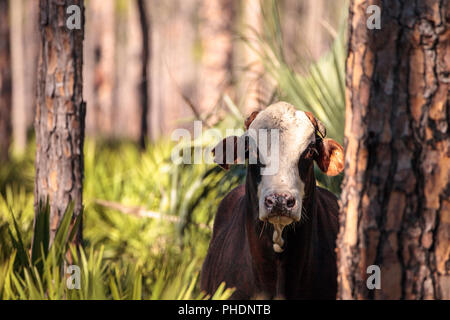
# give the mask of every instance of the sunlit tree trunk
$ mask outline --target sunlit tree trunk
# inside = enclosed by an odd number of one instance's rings
[[[155,139],[180,127],[190,126],[181,120],[192,116],[191,109],[183,98],[187,97],[192,101],[196,101],[198,84],[197,74],[198,68],[195,64],[198,51],[196,45],[197,36],[194,21],[198,8],[198,0],[175,0],[171,1],[148,1],[151,14],[152,28],[152,57],[151,61],[152,95],[152,110],[149,124],[152,138]]]
[[[12,74],[13,88],[13,96],[12,100],[13,104],[12,114],[13,132],[13,136],[15,151],[21,153],[25,152],[27,136],[27,117],[29,110],[26,105],[25,72],[24,45],[23,19],[24,11],[24,0],[17,0],[15,1],[10,1],[11,33]]]
[[[24,92],[21,93],[24,95],[25,111],[25,115],[21,115],[26,120],[25,127],[27,132],[33,125],[36,100],[36,95],[37,79],[39,54],[40,34],[38,24],[39,8],[38,1],[32,0],[21,0],[24,1],[23,26],[23,32],[22,39],[23,43],[24,59],[23,63],[24,67]],[[25,135],[25,145],[23,145],[23,151],[25,151],[27,139]],[[17,151],[21,152],[21,146],[19,146]]]
[[[285,57],[289,64],[295,66],[295,62],[298,60],[300,53],[304,51],[304,46],[302,42],[303,38],[302,28],[305,21],[306,11],[303,7],[304,5],[304,1],[294,0],[283,0],[280,6],[284,47]]]
[[[37,104],[35,121],[36,141],[36,157],[35,164],[36,168],[35,185],[35,211],[37,212],[40,200],[45,202],[48,197],[50,204],[50,218],[51,240],[53,239],[62,215],[70,202],[74,202],[74,217],[82,213],[83,156],[83,149],[85,118],[85,104],[83,100],[82,89],[83,40],[84,34],[84,0],[40,0],[39,19],[40,23],[41,39],[38,79]],[[66,24],[67,20],[66,9],[69,5],[77,5],[81,10],[81,30],[69,30]],[[81,243],[81,226],[77,234],[77,243]]]
[[[116,22],[115,15],[115,1],[90,0],[87,4],[87,21],[86,28],[88,31],[86,34],[85,48],[86,64],[85,69],[86,80],[84,86],[84,90],[87,102],[90,106],[87,112],[87,132],[92,135],[109,136],[113,134],[115,126],[114,119],[114,110],[116,102],[114,99],[115,73],[116,54],[115,45],[116,40],[115,31],[115,26]]]
[[[141,82],[142,68],[141,69],[142,40],[139,16],[139,11],[135,1],[116,1],[116,14],[114,30],[116,37],[116,42],[115,47],[116,57],[114,69],[115,76],[114,99],[116,102],[113,114],[114,134],[117,137],[125,137],[130,138],[138,142],[140,137],[140,118],[141,112],[139,90]],[[148,4],[154,3],[150,0]]]
[[[202,0],[200,3],[199,15],[200,17],[199,30],[201,41],[201,65],[199,94],[198,99],[200,112],[210,112],[216,107],[221,105],[221,99],[224,93],[230,95],[232,76],[233,38],[234,6],[234,0],[224,0],[214,1]]]
[[[8,0],[0,0],[0,163],[6,161],[8,158],[9,149],[11,142],[11,98],[12,94],[11,73],[10,36],[9,20],[8,13],[9,13],[8,6]]]
[[[266,102],[268,92],[265,87],[264,74],[264,67],[257,50],[261,50],[259,41],[257,38],[257,34],[261,35],[263,32],[263,24],[261,8],[261,3],[267,6],[267,1],[262,2],[259,0],[250,0],[242,2],[242,23],[243,33],[246,40],[243,57],[244,67],[242,86],[244,99],[243,97],[244,114],[249,114],[253,111],[263,108]]]
[[[325,31],[321,25],[321,21],[325,20],[324,15],[324,7],[328,1],[320,0],[306,0],[305,3],[305,22],[304,27],[305,32],[302,34],[305,38],[305,42],[306,46],[304,49],[308,51],[311,56],[312,60],[317,60],[325,51],[325,43],[324,39]]]
[[[448,129],[450,121],[448,103],[450,61],[449,56],[450,27],[448,22],[449,2],[433,0],[409,1],[380,1],[352,0],[349,17],[349,44],[346,83],[345,176],[342,194],[341,228],[338,240],[338,299],[450,299],[450,229],[449,158],[450,142]],[[373,2],[381,7],[381,30],[368,29],[366,23],[368,16],[366,9]],[[379,265],[381,272],[381,289],[369,290],[366,285],[367,269],[371,265]]]

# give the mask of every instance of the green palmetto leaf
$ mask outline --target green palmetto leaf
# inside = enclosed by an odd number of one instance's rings
[[[68,241],[68,237],[70,225],[74,208],[74,203],[70,201],[69,205],[64,213],[60,222],[54,238],[52,246],[55,246],[56,248],[60,248],[62,249],[67,242]]]
[[[16,255],[16,251],[13,251],[11,256],[7,261],[5,265],[1,266],[0,267],[0,300],[12,298],[15,298],[12,288],[11,280],[12,282],[11,275],[13,274],[14,270],[13,268]]]
[[[111,295],[114,300],[121,300],[121,295],[119,291],[119,289],[116,283],[115,277],[111,275],[109,277],[109,287],[111,291]]]
[[[50,233],[49,226],[50,212],[50,208],[48,200],[44,206],[40,200],[38,212],[35,218],[35,223],[32,242],[31,257],[31,264],[36,265],[39,271],[39,274],[42,274],[43,266],[43,262],[48,253]]]
[[[62,263],[64,255],[67,251],[69,243],[74,239],[82,218],[82,213],[81,211],[75,219],[73,226],[71,231],[70,226],[73,218],[74,210],[74,203],[70,202],[68,206],[63,215],[57,230],[52,244],[50,250],[54,250],[56,256],[57,262]]]
[[[17,250],[17,255],[19,263],[20,261],[20,266],[28,268],[31,267],[30,257],[29,256],[23,242],[21,233],[17,222],[13,212],[11,208],[9,206],[9,210],[12,217],[13,221],[14,228],[17,236],[17,240],[14,236],[10,228],[8,226],[8,232],[13,243],[14,248]]]
[[[24,300],[26,300],[28,296],[24,288],[26,288],[26,282],[18,277],[14,272],[12,274],[11,272],[11,277],[12,283],[14,286],[15,291],[18,293],[18,297],[17,298]]]
[[[142,298],[142,275],[139,273],[135,273],[133,287],[133,291],[131,299],[134,300],[141,300]]]
[[[213,300],[225,300],[229,298],[232,294],[234,291],[234,289],[232,288],[226,288],[226,286],[225,282],[222,282],[214,294],[211,298]]]
[[[189,284],[189,285],[186,289],[182,291],[182,294],[180,294],[179,299],[184,300],[186,300],[191,299],[193,291],[195,287],[196,283],[198,279],[199,273],[196,273],[194,277]]]

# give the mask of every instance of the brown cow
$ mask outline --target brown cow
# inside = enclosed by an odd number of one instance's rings
[[[220,204],[216,215],[212,237],[201,275],[201,289],[213,294],[223,280],[230,287],[236,288],[232,298],[237,299],[264,298],[305,299],[335,299],[337,283],[335,244],[338,228],[338,206],[336,197],[328,191],[316,186],[313,161],[328,175],[336,175],[343,170],[343,148],[333,140],[324,138],[325,132],[323,125],[308,112],[299,111],[287,103],[279,102],[252,116],[246,122],[247,132],[241,137],[228,137],[214,148],[215,161],[227,169],[230,149],[234,163],[239,161],[238,145],[243,146],[248,164],[246,182],[229,193]],[[278,140],[262,139],[255,133],[268,129],[271,137],[278,136]],[[274,167],[277,172],[263,173],[266,167]],[[249,161],[252,156],[256,161]]]

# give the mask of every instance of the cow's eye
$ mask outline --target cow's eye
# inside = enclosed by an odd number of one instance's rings
[[[309,145],[306,151],[305,156],[306,159],[311,159],[315,157],[318,153],[317,149],[316,149],[314,144],[310,144],[312,145]]]

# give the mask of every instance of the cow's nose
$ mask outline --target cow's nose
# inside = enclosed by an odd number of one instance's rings
[[[264,203],[267,210],[275,214],[278,213],[283,213],[287,211],[289,211],[295,206],[296,202],[295,198],[292,195],[288,194],[275,194],[275,193],[269,195],[265,197],[265,199]]]

